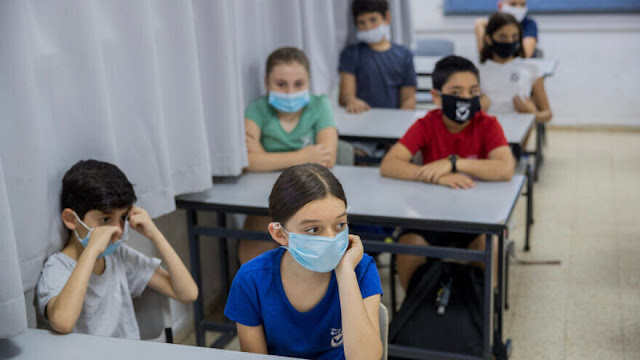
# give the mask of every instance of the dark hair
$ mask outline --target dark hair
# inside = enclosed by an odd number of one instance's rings
[[[461,72],[470,72],[474,74],[479,82],[479,73],[477,67],[469,60],[463,57],[454,55],[450,55],[439,60],[436,64],[432,74],[432,87],[437,90],[441,90],[443,86],[454,73]]]
[[[88,211],[95,210],[106,212],[132,205],[137,199],[132,185],[121,170],[112,164],[95,160],[78,161],[65,174],[62,181],[61,209],[69,208],[75,211],[82,220]]]
[[[312,201],[325,198],[327,195],[331,195],[343,201],[347,206],[347,201],[341,184],[331,172],[326,168],[317,164],[303,164],[287,168],[278,178],[274,184],[269,199],[269,210],[272,220],[283,225],[300,209],[308,203]]]
[[[309,61],[307,57],[303,51],[297,48],[293,47],[281,47],[272,52],[269,56],[266,63],[266,76],[268,77],[271,72],[276,65],[283,64],[290,64],[296,62],[303,66],[306,70],[309,75],[310,73],[310,68]]]
[[[493,34],[505,25],[514,24],[518,28],[519,34],[519,48],[516,54],[519,57],[525,57],[522,42],[523,34],[521,26],[515,17],[510,14],[502,12],[497,12],[490,17],[485,30],[485,34],[492,38]],[[483,63],[488,59],[492,59],[493,52],[487,43],[485,37],[483,37],[483,46],[480,53],[480,62]]]
[[[380,13],[384,17],[388,9],[388,4],[387,0],[354,0],[351,7],[354,19],[358,19],[356,17],[364,13],[372,12],[376,12]]]

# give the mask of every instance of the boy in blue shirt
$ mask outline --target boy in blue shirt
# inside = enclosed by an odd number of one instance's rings
[[[532,18],[528,16],[527,0],[501,0],[498,4],[498,11],[510,14],[515,17],[520,24],[522,31],[522,45],[524,52],[526,58],[536,57],[538,38],[538,32],[537,23]],[[484,46],[484,40],[485,30],[489,19],[483,18],[481,19],[477,19],[475,23],[475,30],[478,47],[478,51],[480,52]]]
[[[368,111],[371,107],[390,108],[415,109],[417,84],[412,52],[407,47],[390,42],[390,32],[389,25],[391,20],[387,0],[354,0],[352,4],[352,11],[358,31],[357,36],[359,43],[348,46],[342,51],[339,64],[340,78],[340,85],[339,104],[345,107],[348,112],[357,113]]]

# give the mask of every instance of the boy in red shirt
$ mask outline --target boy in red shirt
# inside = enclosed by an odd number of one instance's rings
[[[380,169],[382,176],[406,180],[413,180],[448,186],[455,189],[467,189],[473,187],[476,179],[483,181],[509,181],[513,176],[515,161],[501,127],[496,118],[488,115],[481,110],[481,102],[487,101],[480,91],[478,70],[472,62],[459,56],[448,56],[438,61],[432,75],[432,92],[433,102],[441,108],[433,110],[417,121],[392,148],[383,159]],[[398,241],[403,244],[465,247],[484,251],[485,235],[404,229]],[[406,288],[415,269],[426,261],[424,257],[408,255],[398,255],[398,273],[402,286]],[[417,151],[422,151],[423,161],[422,166],[411,163],[411,159]]]

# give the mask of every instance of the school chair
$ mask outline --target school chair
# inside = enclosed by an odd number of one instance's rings
[[[163,333],[167,343],[173,343],[173,335],[171,325],[171,315],[169,303],[169,298],[147,287],[140,297],[133,299],[134,310],[140,333],[141,340],[153,340],[160,339]]]
[[[454,52],[454,44],[452,41],[443,39],[420,39],[416,41],[416,47],[415,56],[443,56],[452,55]]]
[[[421,39],[416,42],[415,56],[439,56],[443,57],[454,53],[454,44],[452,41],[443,39]],[[416,93],[416,102],[420,104],[425,104],[432,103],[432,97],[430,91],[431,86],[429,85],[430,81],[430,77],[426,76],[418,76],[418,85]]]
[[[352,145],[346,141],[342,140],[338,140],[337,154],[336,159],[336,164],[339,165],[353,166],[355,162],[355,155],[353,145]]]
[[[388,354],[388,343],[389,321],[388,310],[384,304],[380,303],[379,310],[379,325],[383,351],[381,360],[387,360]]]
[[[539,145],[546,145],[547,141],[546,140],[546,124],[542,123],[537,125],[536,130],[540,132],[539,138],[540,140]],[[542,59],[544,56],[544,51],[540,48],[536,48],[532,56],[532,58],[537,58]]]

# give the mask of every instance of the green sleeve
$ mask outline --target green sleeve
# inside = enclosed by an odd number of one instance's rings
[[[262,97],[250,103],[247,107],[245,111],[245,119],[250,119],[253,121],[261,128],[267,119],[268,113],[268,106],[267,102],[266,97]]]
[[[315,131],[316,133],[325,128],[330,127],[336,127],[333,114],[333,110],[329,100],[326,95],[322,95],[317,97],[316,116]]]

